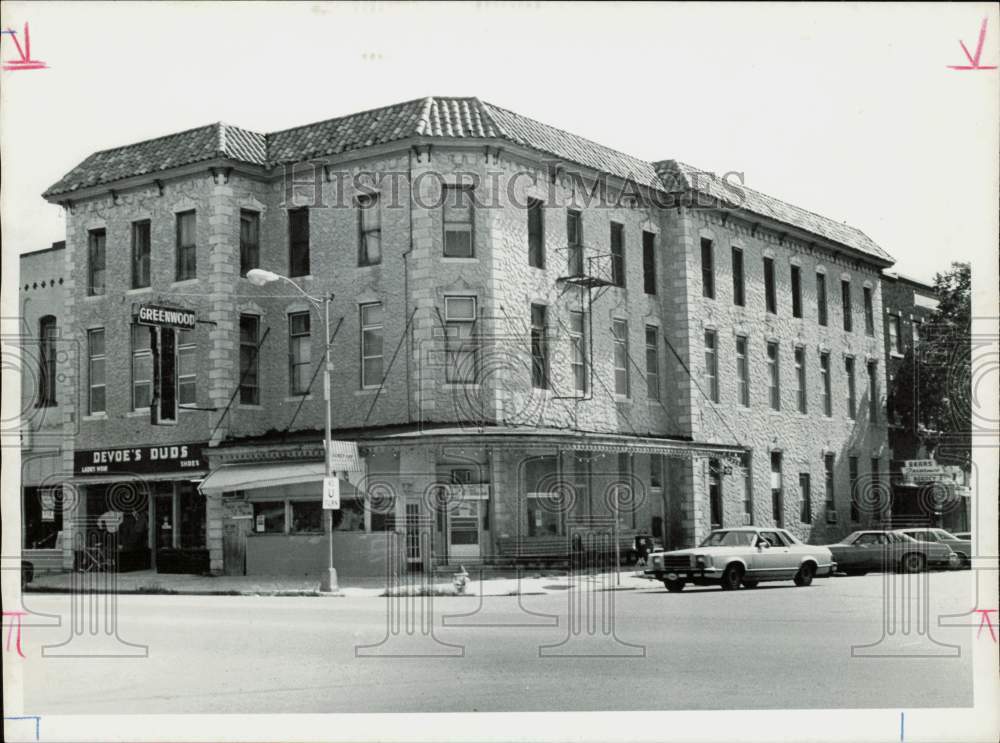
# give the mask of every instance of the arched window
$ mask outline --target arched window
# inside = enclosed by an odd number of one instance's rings
[[[56,405],[56,352],[55,343],[57,328],[55,316],[45,315],[39,321],[38,400],[37,405],[41,407]]]

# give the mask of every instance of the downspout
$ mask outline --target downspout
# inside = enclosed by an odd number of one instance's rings
[[[412,173],[412,162],[413,152],[412,147],[408,150],[408,181],[407,185],[408,205],[408,226],[409,230],[408,249],[402,254],[404,267],[404,317],[410,317],[409,304],[410,298],[408,286],[408,280],[409,268],[408,259],[413,250],[413,226],[412,213],[413,207],[412,188],[413,184]],[[413,326],[409,322],[404,330],[407,334],[406,392],[407,400],[407,424],[412,423],[412,382],[411,375],[413,360],[413,346],[412,342]]]

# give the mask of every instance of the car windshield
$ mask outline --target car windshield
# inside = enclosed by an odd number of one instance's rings
[[[755,536],[755,532],[745,531],[734,531],[721,530],[714,531],[702,542],[700,546],[749,546],[752,542]]]

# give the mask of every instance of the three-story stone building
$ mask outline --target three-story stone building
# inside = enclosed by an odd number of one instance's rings
[[[66,208],[66,333],[82,351],[65,369],[63,462],[77,493],[74,515],[121,513],[146,523],[145,550],[159,568],[236,573],[312,573],[324,566],[321,504],[324,325],[321,304],[330,297],[333,438],[358,442],[363,464],[344,476],[342,507],[334,518],[336,560],[342,574],[376,574],[397,552],[412,565],[519,560],[566,551],[575,519],[614,521],[620,539],[644,532],[676,548],[700,539],[715,525],[780,524],[805,538],[826,542],[880,515],[887,468],[880,274],[893,260],[861,232],[672,160],[648,163],[474,98],[425,98],[267,135],[218,124],[93,154],[47,191],[45,198]],[[256,267],[289,279],[259,286],[245,278]]]

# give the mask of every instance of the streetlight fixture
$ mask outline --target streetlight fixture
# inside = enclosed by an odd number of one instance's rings
[[[331,373],[332,369],[330,327],[330,307],[333,297],[332,293],[322,299],[308,294],[296,283],[287,277],[267,270],[256,268],[248,271],[246,277],[253,285],[260,286],[279,281],[289,284],[311,303],[324,320],[324,368],[325,432],[325,468],[326,478],[333,478],[332,449],[332,414]],[[332,510],[324,509],[324,526],[328,539],[328,562],[326,572],[321,574],[320,592],[334,592],[338,590],[337,572],[334,566]]]

